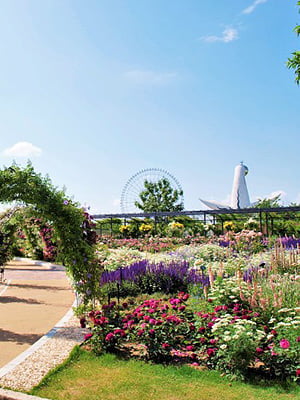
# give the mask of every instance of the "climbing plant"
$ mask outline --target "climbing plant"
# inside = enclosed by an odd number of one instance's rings
[[[21,205],[25,205],[30,207],[33,217],[47,222],[55,232],[55,236],[57,247],[57,253],[56,260],[65,265],[68,272],[71,276],[78,292],[87,296],[92,296],[94,289],[99,278],[97,272],[98,270],[94,256],[96,236],[90,216],[74,202],[68,198],[63,190],[59,190],[53,186],[49,177],[44,177],[35,171],[30,162],[26,167],[21,167],[15,164],[0,170],[0,202],[5,203],[16,202]],[[6,218],[6,222],[2,224],[1,231],[5,234],[12,232],[14,224],[12,218]]]

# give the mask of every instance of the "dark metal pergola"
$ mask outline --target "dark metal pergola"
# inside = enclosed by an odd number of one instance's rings
[[[235,215],[239,216],[247,214],[258,214],[259,218],[260,228],[261,232],[264,223],[266,230],[266,235],[273,232],[273,220],[279,214],[288,213],[287,219],[296,218],[291,214],[300,212],[300,206],[291,206],[289,207],[263,208],[228,209],[208,210],[178,211],[176,212],[163,212],[129,213],[107,214],[97,214],[91,217],[96,220],[110,219],[110,230],[112,235],[112,227],[114,219],[122,219],[125,221],[135,218],[153,218],[155,222],[159,220],[159,218],[165,217],[188,216],[195,216],[200,217],[200,220],[204,223],[210,222],[215,224],[217,216],[222,225],[222,231],[223,229],[223,222],[227,220],[222,218],[222,215]],[[269,224],[271,221],[271,227]]]

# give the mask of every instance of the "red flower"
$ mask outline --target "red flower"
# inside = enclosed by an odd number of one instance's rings
[[[162,348],[167,349],[171,346],[167,343],[163,343],[162,346]]]
[[[296,376],[299,377],[300,377],[300,369],[297,369],[296,372]]]
[[[149,333],[150,336],[154,336],[155,334],[155,330],[154,329],[150,329],[149,332]]]
[[[261,354],[265,351],[261,348],[256,348],[256,352],[257,354]]]
[[[209,357],[213,356],[215,353],[216,349],[212,348],[208,348],[207,351],[206,351]]]
[[[83,316],[81,319],[80,317],[80,324],[81,328],[85,328],[86,326],[86,320]]]

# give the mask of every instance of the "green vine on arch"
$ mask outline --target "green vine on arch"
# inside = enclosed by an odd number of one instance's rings
[[[98,269],[95,263],[95,248],[96,236],[90,216],[74,202],[66,197],[64,191],[60,190],[53,186],[49,177],[44,177],[37,173],[29,162],[26,167],[23,168],[15,164],[0,170],[0,202],[3,203],[17,202],[30,207],[33,214],[37,217],[50,222],[55,230],[58,248],[56,261],[60,262],[65,266],[75,285],[76,291],[85,297],[92,297],[97,287],[97,282],[99,278],[97,273]],[[7,217],[6,226],[2,227],[4,234],[13,230],[13,221]]]

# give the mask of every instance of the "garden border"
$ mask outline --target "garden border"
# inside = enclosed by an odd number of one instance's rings
[[[11,390],[5,389],[1,389],[0,387],[0,400],[50,400],[52,399],[43,398],[35,396],[33,396],[19,392],[16,392]]]

